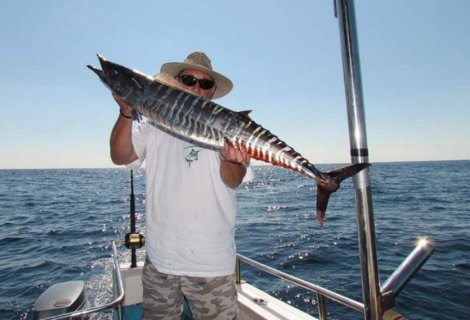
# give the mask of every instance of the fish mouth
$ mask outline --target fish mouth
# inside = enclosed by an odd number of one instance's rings
[[[112,90],[110,83],[110,81],[105,71],[106,63],[107,61],[102,55],[98,54],[97,55],[102,69],[100,69],[96,67],[91,65],[87,65],[87,69],[88,68],[94,72],[105,85],[108,89]]]
[[[106,80],[107,83],[107,79],[103,71],[104,70],[98,69],[98,68],[91,65],[87,65],[87,69],[88,68],[94,72],[96,74],[97,74],[100,79],[104,82],[106,82],[103,80]]]
[[[86,66],[95,73],[105,85],[110,90],[115,93],[123,99],[133,91],[143,92],[146,86],[154,80],[150,77],[140,72],[109,61],[101,55],[97,54],[101,67],[101,71],[99,68],[89,65]]]

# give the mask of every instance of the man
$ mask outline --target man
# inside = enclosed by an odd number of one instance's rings
[[[183,295],[187,300],[195,319],[237,319],[238,314],[236,289],[233,276],[236,256],[234,235],[236,212],[236,197],[234,189],[242,182],[251,156],[226,143],[220,153],[200,147],[167,134],[146,122],[142,122],[136,132],[132,130],[132,109],[119,98],[114,96],[120,108],[120,114],[111,134],[110,142],[112,159],[115,164],[123,164],[136,169],[146,160],[146,241],[147,257],[143,272],[144,300],[144,319],[179,319],[182,311]],[[230,92],[233,86],[229,79],[213,70],[209,59],[203,52],[192,52],[184,62],[172,62],[161,65],[161,75],[170,75],[179,82],[179,88],[208,99],[220,98]]]

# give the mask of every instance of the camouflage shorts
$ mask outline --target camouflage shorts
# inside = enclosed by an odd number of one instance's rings
[[[175,319],[181,319],[183,307],[183,299],[186,298],[193,316],[197,320],[221,319],[220,320],[238,319],[237,293],[236,289],[234,276],[211,277],[211,278],[178,276],[165,274],[158,272],[154,266],[147,260],[144,266],[142,279],[144,291],[143,294],[143,303],[144,309],[143,320],[150,320],[163,319],[168,320]]]

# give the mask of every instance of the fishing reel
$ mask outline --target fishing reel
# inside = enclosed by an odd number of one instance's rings
[[[136,249],[142,248],[145,244],[145,238],[143,234],[136,232],[136,223],[135,204],[134,185],[133,176],[133,172],[131,169],[130,174],[130,185],[131,189],[130,200],[130,232],[125,235],[125,247],[131,250],[131,268],[137,268],[137,262]]]
[[[145,238],[143,234],[141,233],[127,233],[125,236],[125,244],[126,248],[131,249],[138,249],[142,248],[145,244]]]

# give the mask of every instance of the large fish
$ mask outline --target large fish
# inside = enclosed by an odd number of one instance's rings
[[[339,188],[341,181],[368,167],[369,163],[358,163],[328,172],[322,172],[292,148],[269,131],[249,118],[246,113],[232,111],[211,101],[177,88],[178,84],[172,77],[164,78],[153,78],[142,73],[106,60],[103,56],[98,55],[102,70],[89,66],[109,89],[124,100],[133,110],[134,119],[144,116],[154,125],[162,130],[179,138],[191,141],[203,147],[214,149],[221,149],[226,141],[235,147],[244,150],[250,154],[252,158],[290,169],[315,180],[317,185],[317,216],[319,221],[322,226],[326,209],[330,195]]]

